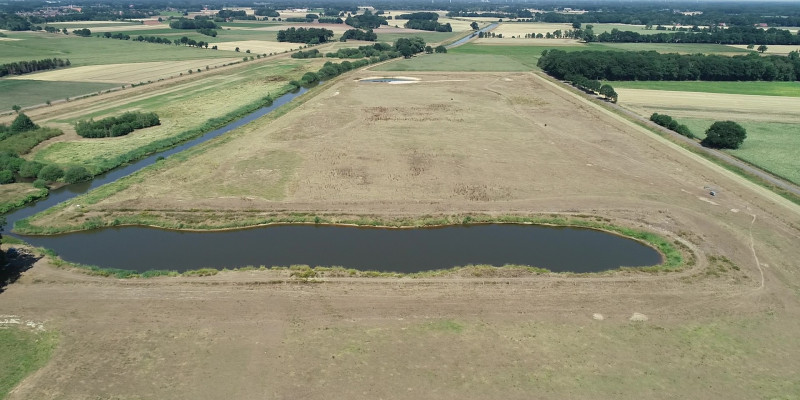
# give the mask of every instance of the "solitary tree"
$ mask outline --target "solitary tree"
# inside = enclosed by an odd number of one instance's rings
[[[706,136],[701,142],[702,145],[706,147],[716,148],[737,149],[742,144],[746,137],[746,130],[740,125],[732,121],[717,121],[712,124],[706,132]]]
[[[615,91],[611,85],[605,84],[606,85],[602,85],[599,89],[599,93],[607,99],[612,101],[612,102],[616,103],[618,99],[618,95]]]
[[[16,112],[17,114],[21,110],[21,106],[20,106],[16,104],[12,106],[12,110]]]
[[[763,53],[767,51],[768,49],[768,47],[767,46],[762,44],[757,49],[757,50],[759,53]]]
[[[479,24],[478,26],[477,22],[473,21],[470,25],[473,31],[474,30],[478,30],[479,28]]]
[[[755,45],[753,44],[748,44],[746,48],[750,50],[754,49],[755,47]]]
[[[574,29],[580,29],[581,27],[581,22],[576,22],[578,21],[572,23],[573,30]]]
[[[447,53],[447,48],[443,45],[439,45],[434,49],[436,53]]]
[[[39,128],[33,122],[27,115],[23,113],[19,113],[10,126],[10,131],[16,133],[28,131],[33,130]]]

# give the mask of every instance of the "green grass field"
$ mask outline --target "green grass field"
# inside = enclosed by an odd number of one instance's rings
[[[51,332],[36,332],[29,329],[12,327],[0,329],[0,398],[5,398],[11,390],[29,374],[45,365],[57,343],[57,336]]]
[[[448,51],[448,54],[468,54],[475,55],[504,56],[508,57],[528,67],[528,69],[535,69],[539,58],[544,50],[551,49],[557,49],[569,52],[576,51],[586,50],[587,46],[544,46],[514,45],[492,45],[468,43],[452,49]]]
[[[747,131],[747,137],[741,147],[735,150],[728,150],[729,153],[760,168],[800,185],[800,126],[795,124],[760,122],[739,122]],[[701,139],[705,137],[705,130],[715,121],[703,119],[678,118],[679,122],[686,125]]]
[[[8,37],[22,40],[11,41],[7,40],[0,41],[0,63],[49,58],[65,58],[70,60],[73,66],[98,65],[139,62],[187,60],[196,59],[238,57],[238,53],[228,51],[192,48],[188,47],[108,39],[92,37],[85,38],[68,35],[26,32],[9,32]]]
[[[410,59],[399,59],[393,62],[382,64],[372,69],[376,71],[464,71],[468,72],[481,71],[526,71],[531,69],[531,68],[510,57],[502,55],[470,54],[433,54],[431,55],[418,56]]]
[[[723,54],[727,53],[742,54],[752,52],[751,50],[741,49],[719,44],[687,44],[665,43],[589,43],[586,49],[597,50],[614,50],[637,51],[655,51],[661,53],[676,53],[693,54],[697,53],[714,54]]]
[[[68,97],[72,97],[120,86],[119,84],[103,83],[80,82],[39,81],[33,80],[18,80],[0,79],[0,93],[13,93],[13,96],[0,96],[0,110],[10,110],[14,104],[24,107],[35,105],[44,104],[47,100],[54,101],[63,100]]]
[[[720,82],[698,81],[617,81],[609,83],[616,88],[639,89],[674,91],[685,91],[730,94],[759,95],[779,96],[800,97],[800,83],[796,82],[763,82],[759,81],[743,82]]]

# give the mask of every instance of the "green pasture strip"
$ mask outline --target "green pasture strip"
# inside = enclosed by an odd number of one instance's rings
[[[53,102],[100,91],[121,86],[120,84],[92,82],[46,81],[42,81],[26,79],[0,79],[0,110],[10,110],[14,104],[23,107],[44,104],[49,100]]]
[[[239,57],[240,53],[228,51],[205,49],[183,46],[179,46],[92,37],[85,38],[72,35],[67,36],[42,33],[26,33],[23,40],[10,41],[4,40],[0,42],[0,63],[6,63],[47,58],[55,58],[70,59],[72,66],[97,65],[162,61],[173,61],[197,59]]]
[[[464,71],[468,72],[479,71],[528,71],[530,68],[514,59],[506,56],[500,55],[458,54],[432,54],[406,59],[399,59],[393,62],[385,63],[372,69],[376,71]]]
[[[529,45],[496,45],[486,44],[468,43],[449,50],[447,54],[469,54],[476,55],[505,56],[517,61],[521,64],[526,66],[528,70],[533,69],[537,69],[536,65],[543,51],[550,49],[556,49],[568,52],[586,50],[585,46],[578,45],[574,46],[551,46]]]
[[[604,82],[612,85],[616,88],[641,89],[672,91],[681,91],[715,93],[730,94],[757,95],[779,96],[800,97],[800,83],[796,82],[781,82],[777,81],[769,82],[758,81],[728,82],[692,81],[615,81],[611,82]]]
[[[741,147],[735,150],[725,150],[730,154],[775,175],[800,185],[800,124],[747,121],[735,121],[747,129],[747,137]],[[676,118],[679,122],[686,125],[701,139],[705,137],[705,131],[715,121],[711,120],[690,118]]]
[[[377,41],[380,42],[394,43],[398,39],[403,38],[420,37],[428,44],[444,42],[465,36],[469,32],[459,32],[455,33],[451,32],[430,32],[424,31],[405,33],[382,33],[379,29],[375,32],[378,36]]]

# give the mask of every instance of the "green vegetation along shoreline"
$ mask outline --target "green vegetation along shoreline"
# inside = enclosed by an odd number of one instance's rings
[[[694,265],[696,257],[685,244],[677,240],[671,242],[661,235],[648,231],[610,224],[608,219],[599,216],[581,215],[572,216],[555,214],[538,216],[505,215],[501,216],[479,215],[427,216],[416,218],[382,218],[371,216],[341,217],[306,214],[292,214],[284,216],[275,216],[242,221],[234,225],[221,224],[212,226],[204,225],[188,227],[183,224],[175,225],[153,218],[118,218],[106,224],[92,225],[92,229],[110,226],[146,226],[164,229],[183,230],[222,231],[286,224],[305,224],[392,228],[398,229],[427,228],[460,225],[495,224],[516,224],[582,228],[602,231],[635,240],[654,248],[662,255],[662,264],[646,267],[621,267],[616,270],[635,271],[654,273],[679,271],[685,267]],[[67,262],[57,257],[55,253],[46,249],[39,249],[42,253],[50,257],[55,266],[74,267],[92,275],[111,276],[119,278],[142,278],[158,276],[196,276],[213,275],[221,270],[213,268],[205,268],[189,270],[182,273],[172,270],[152,270],[140,272]],[[293,266],[288,268],[301,268],[310,278],[311,271],[320,272],[347,271],[346,275],[336,276],[354,276],[413,277],[439,275],[467,268],[475,268],[474,264],[451,268],[434,270],[408,274],[403,273],[376,271],[363,271],[338,267],[325,267]],[[539,274],[553,272],[539,267],[514,265],[505,267],[512,267]],[[48,234],[74,232],[85,227],[69,230],[48,230]],[[259,269],[286,269],[287,267],[272,266]],[[17,229],[24,232],[28,224],[21,224],[23,229]],[[245,267],[247,271],[255,268]],[[558,273],[573,275],[577,273]]]

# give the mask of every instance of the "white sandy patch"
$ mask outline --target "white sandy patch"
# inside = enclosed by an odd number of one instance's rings
[[[648,320],[649,319],[646,315],[636,312],[635,311],[629,319],[630,321],[637,322],[643,322]]]

